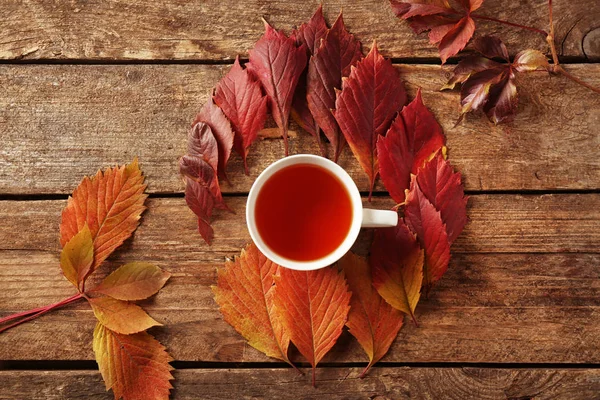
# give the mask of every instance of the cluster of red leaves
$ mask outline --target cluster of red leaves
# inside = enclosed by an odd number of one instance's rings
[[[138,226],[146,198],[144,178],[136,160],[129,165],[101,170],[93,177],[85,177],[69,198],[62,215],[60,227],[60,242],[63,247],[60,258],[60,264],[64,277],[78,289],[77,294],[59,303],[4,318],[2,322],[26,317],[1,329],[0,332],[37,317],[53,309],[83,298],[88,301],[98,321],[93,336],[93,350],[107,390],[112,389],[115,399],[133,400],[142,399],[168,399],[172,380],[172,368],[169,363],[172,359],[161,344],[145,331],[150,327],[162,325],[147,314],[142,308],[131,302],[145,299],[157,293],[170,277],[169,273],[151,264],[143,262],[131,262],[120,267],[107,276],[99,285],[87,291],[85,285],[88,278],[107,258],[110,254],[132,235]]]
[[[414,311],[423,289],[427,291],[445,274],[450,258],[450,247],[466,223],[466,203],[460,175],[453,170],[446,158],[445,136],[433,115],[423,104],[420,89],[412,102],[406,106],[407,96],[397,71],[378,51],[374,44],[367,57],[362,58],[359,43],[345,29],[341,15],[328,30],[320,7],[309,22],[301,26],[294,34],[301,49],[304,45],[310,57],[306,80],[306,104],[299,98],[294,103],[295,115],[310,133],[318,137],[321,128],[332,144],[336,158],[346,142],[369,177],[371,191],[378,174],[403,215],[397,227],[376,230],[369,259],[348,252],[336,265],[314,271],[298,271],[280,267],[269,260],[252,244],[248,245],[237,258],[218,270],[218,281],[213,290],[223,316],[252,346],[268,355],[293,365],[287,355],[292,342],[313,368],[313,385],[317,365],[334,345],[346,325],[369,357],[369,363],[363,374],[386,354],[403,323],[403,313],[409,314],[416,323]]]
[[[474,41],[473,47],[480,55],[469,56],[459,62],[451,79],[442,89],[453,89],[456,84],[462,84],[461,93],[462,112],[457,125],[467,112],[482,109],[491,121],[496,124],[511,121],[516,112],[518,101],[515,73],[534,71],[539,69],[551,71],[547,57],[538,50],[525,50],[517,54],[511,63],[506,46],[499,39],[488,35]],[[484,0],[457,0],[454,7],[448,0],[390,0],[392,9],[396,16],[408,21],[413,30],[417,33],[428,31],[431,44],[437,43],[442,64],[465,48],[475,33],[475,25],[472,12],[480,8]],[[475,16],[481,18],[511,25],[543,33],[543,31],[487,17]]]

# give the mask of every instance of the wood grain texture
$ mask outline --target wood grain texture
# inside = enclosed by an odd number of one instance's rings
[[[476,195],[471,198],[468,212],[472,220],[456,243],[449,271],[429,299],[421,302],[415,311],[421,327],[406,324],[385,360],[402,362],[599,363],[600,336],[600,194],[581,195]],[[151,330],[177,360],[242,362],[247,361],[271,361],[250,346],[224,321],[215,304],[209,286],[216,282],[216,269],[228,257],[235,256],[249,239],[242,219],[244,197],[226,199],[239,215],[221,214],[215,223],[215,242],[209,249],[196,232],[195,220],[181,198],[148,200],[149,207],[135,236],[114,254],[90,283],[90,287],[118,265],[135,260],[152,262],[172,273],[172,278],[156,297],[142,303],[152,316],[167,326]],[[0,244],[0,316],[57,301],[72,294],[74,288],[62,277],[58,264],[58,224],[64,201],[2,201],[0,205]],[[78,303],[0,335],[0,360],[61,360],[92,359],[91,342],[94,318],[86,303]],[[345,333],[324,362],[362,362],[366,358],[351,336]],[[370,233],[364,232],[354,248],[358,253],[366,254]],[[379,197],[373,206],[391,205],[390,199]]]
[[[128,161],[137,155],[148,178],[149,191],[155,193],[182,193],[183,185],[178,173],[177,160],[185,151],[185,137],[189,126],[212,88],[229,67],[210,65],[5,65],[0,67],[0,135],[3,141],[0,151],[0,194],[22,194],[71,193],[83,175],[93,174],[99,168]],[[432,109],[447,134],[450,160],[463,175],[467,190],[517,190],[600,189],[600,137],[597,133],[600,122],[600,97],[564,78],[535,73],[522,76],[521,100],[515,123],[495,127],[480,115],[469,115],[459,127],[453,128],[460,109],[458,92],[439,92],[439,88],[445,83],[449,69],[436,66],[400,65],[399,69],[413,97],[418,86],[423,87],[424,103]],[[255,144],[251,149],[249,159],[251,176],[244,176],[240,157],[234,156],[227,167],[233,186],[225,184],[221,188],[227,193],[246,193],[257,175],[271,162],[283,156],[283,140],[269,139]],[[367,177],[346,148],[339,164],[347,169],[362,190],[368,190]],[[319,153],[314,141],[302,130],[291,141],[291,153]],[[567,66],[574,73],[585,77],[590,83],[600,86],[600,64]],[[376,190],[383,190],[380,182]]]
[[[300,376],[289,369],[191,369],[175,371],[175,389],[172,396],[172,400],[197,399],[270,399],[293,400],[300,399],[357,400],[418,399],[477,400],[520,399],[585,400],[595,398],[600,388],[600,371],[593,369],[505,369],[463,368],[380,368],[374,367],[365,379],[358,378],[361,370],[357,368],[318,368],[317,373],[317,387],[313,388],[305,376]],[[3,389],[2,399],[56,400],[83,398],[96,400],[113,398],[111,393],[106,393],[98,371],[2,371],[0,375],[0,385]]]
[[[282,0],[208,0],[199,2],[120,0],[99,0],[56,3],[40,0],[5,0],[0,11],[0,59],[136,60],[232,60],[238,53],[244,57],[263,32],[262,16],[279,29],[290,30],[308,19],[322,1],[316,0],[297,2]],[[324,3],[325,16],[331,24],[342,7],[345,20],[351,32],[367,46],[376,38],[383,53],[389,57],[438,57],[437,49],[429,43],[426,35],[415,35],[406,23],[395,18],[387,0],[330,0]],[[582,43],[588,34],[599,28],[597,22],[600,18],[600,3],[593,1],[555,1],[556,41],[560,55],[598,60],[600,56],[596,47],[584,50]],[[547,2],[536,0],[486,0],[478,13],[480,14],[548,30],[548,15]],[[485,21],[476,20],[479,34],[496,34],[504,40],[513,54],[522,49],[535,48],[548,51],[543,35]]]

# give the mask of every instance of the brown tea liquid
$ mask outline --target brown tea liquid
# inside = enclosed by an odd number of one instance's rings
[[[282,168],[267,180],[258,195],[255,207],[255,220],[258,232],[265,243],[272,251],[283,257],[297,261],[313,261],[325,257],[339,247],[346,237],[350,229],[353,217],[351,197],[340,180],[324,168],[310,164],[299,164]]]

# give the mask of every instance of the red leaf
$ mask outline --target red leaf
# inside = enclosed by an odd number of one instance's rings
[[[347,319],[351,294],[348,289],[343,273],[339,273],[336,268],[326,267],[318,270],[308,271],[298,271],[285,268],[280,268],[280,275],[275,277],[275,292],[274,296],[275,306],[279,310],[285,330],[289,333],[291,340],[305,358],[309,361],[313,368],[313,387],[315,383],[315,369],[318,363],[333,346],[342,332],[343,327]]]
[[[419,169],[416,178],[419,187],[424,195],[433,205],[440,212],[443,223],[445,224],[449,243],[452,244],[464,227],[467,221],[466,206],[468,198],[464,196],[464,191],[462,186],[460,173],[455,173],[449,162],[445,159],[440,151],[436,156]]]
[[[475,24],[470,14],[480,7],[484,0],[460,0],[461,7],[457,9],[452,6],[445,0],[390,0],[392,9],[398,18],[408,20],[414,31],[418,33],[429,31],[429,39],[432,44],[438,43],[438,47],[442,64],[449,58],[455,55],[464,48],[471,38],[475,30]]]
[[[234,139],[234,132],[232,131],[231,124],[221,109],[213,103],[212,96],[206,103],[198,115],[197,115],[193,125],[199,122],[205,122],[210,128],[216,140],[218,148],[218,165],[217,172],[219,176],[226,178],[226,165],[229,159]]]
[[[406,197],[405,214],[405,220],[407,225],[416,235],[421,247],[425,252],[425,266],[424,270],[425,284],[427,290],[431,287],[434,282],[438,281],[447,270],[450,258],[450,248],[447,233],[440,214],[422,192],[414,176],[411,181],[410,190]]]
[[[388,304],[377,292],[372,285],[369,265],[365,259],[349,252],[339,261],[340,267],[344,270],[352,295],[350,304],[351,306],[347,323],[350,333],[355,337],[369,357],[369,363],[360,377],[364,377],[371,367],[381,359],[388,351],[393,341],[396,337],[403,323],[403,314]]]
[[[442,129],[431,112],[423,105],[420,88],[416,97],[410,104],[403,108],[392,124],[386,136],[378,139],[377,148],[381,178],[391,197],[399,204],[403,203],[405,199],[405,190],[409,188],[411,173],[415,174],[420,167],[438,150],[445,145],[445,138]]]
[[[370,198],[376,178],[379,172],[376,143],[379,135],[385,135],[395,114],[406,102],[406,93],[402,82],[399,78],[398,73],[389,60],[384,59],[379,53],[374,42],[372,49],[366,57],[351,68],[350,77],[343,79],[342,90],[337,93],[335,116],[340,128],[352,151],[370,180]]]
[[[257,138],[258,133],[263,127],[266,119],[267,105],[267,97],[263,96],[260,84],[252,78],[247,70],[242,68],[239,63],[239,58],[236,58],[235,62],[230,70],[217,85],[214,96],[214,101],[222,110],[231,123],[235,133],[233,147],[243,160],[246,174],[248,174],[247,157],[249,147]]]
[[[282,32],[276,30],[265,21],[265,33],[262,38],[257,41],[254,48],[249,53],[249,62],[247,66],[248,70],[257,76],[267,94],[273,118],[281,130],[285,145],[285,155],[288,156],[288,144],[287,135],[289,118],[293,96],[300,76],[305,68],[307,61],[306,48],[304,44],[297,48],[295,38],[289,38]]]
[[[307,23],[303,23],[298,29],[292,33],[295,38],[298,46],[304,45],[306,46],[307,56],[314,55],[321,44],[321,39],[323,39],[327,33],[328,29],[326,22],[323,16],[322,8],[322,4],[321,4]]]
[[[342,77],[350,75],[350,67],[362,58],[361,43],[347,32],[341,13],[317,51],[310,60],[308,70],[307,93],[308,106],[315,120],[331,143],[334,150],[334,159],[336,163],[345,143],[344,138],[332,112],[335,107],[336,95],[336,89],[342,89]]]
[[[414,235],[401,219],[396,227],[390,228],[376,229],[371,249],[370,261],[373,283],[378,292],[392,307],[405,313],[411,317],[414,323],[418,326],[414,315],[414,311],[419,300],[423,279],[424,255],[423,251],[419,246]]]

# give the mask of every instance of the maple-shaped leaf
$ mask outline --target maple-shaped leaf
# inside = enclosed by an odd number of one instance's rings
[[[379,170],[376,143],[380,135],[385,135],[396,113],[406,102],[406,94],[404,86],[391,62],[380,55],[374,42],[371,50],[367,56],[352,67],[349,77],[343,79],[342,90],[337,92],[336,107],[334,114],[342,132],[352,151],[369,178],[370,182],[369,201]]]
[[[300,47],[296,47],[296,38],[288,37],[282,32],[276,30],[265,21],[265,34],[256,42],[255,46],[249,53],[249,61],[247,67],[260,81],[267,94],[272,115],[281,132],[284,139],[285,155],[288,156],[288,124],[293,97],[299,78],[306,66],[307,60],[306,48],[303,43]]]
[[[416,98],[400,112],[392,124],[385,137],[378,137],[377,150],[381,178],[391,197],[399,204],[403,203],[405,199],[405,192],[409,187],[411,173],[416,174],[418,169],[437,151],[445,145],[446,139],[441,127],[427,107],[423,104],[420,90],[419,88]]]
[[[218,276],[217,285],[212,287],[216,301],[225,320],[233,327],[246,339],[250,345],[270,357],[282,360],[295,367],[290,361],[287,354],[290,340],[288,333],[284,330],[281,318],[274,306],[274,275],[280,267],[265,257],[252,242],[241,253],[234,261],[227,261],[224,268],[218,269]]]
[[[370,269],[367,260],[349,251],[339,262],[339,266],[343,269],[352,295],[350,305],[351,306],[346,325],[349,327],[349,331],[357,340],[369,358],[369,363],[360,377],[364,377],[371,367],[376,363],[388,352],[389,348],[396,337],[403,323],[403,314],[388,304],[377,292],[372,284]]]
[[[465,196],[460,173],[455,173],[451,165],[443,156],[440,151],[436,156],[420,168],[416,176],[416,180],[420,189],[425,196],[433,205],[440,212],[442,220],[446,227],[449,243],[452,244],[464,227],[467,221],[466,206],[468,198]]]
[[[329,140],[334,150],[334,161],[337,161],[345,143],[344,137],[332,112],[335,107],[336,97],[336,89],[342,89],[342,77],[349,76],[351,67],[362,58],[361,43],[353,35],[349,34],[345,27],[341,12],[337,19],[316,52],[311,58],[309,62],[307,88],[307,96],[308,106],[315,120]]]
[[[461,0],[456,2],[460,7],[454,7],[446,0],[390,0],[392,8],[397,17],[407,20],[413,30],[417,33],[428,31],[431,44],[437,44],[442,64],[450,57],[454,56],[466,46],[475,31],[475,23],[470,14],[479,8],[484,0]]]
[[[60,258],[60,264],[63,274],[73,285],[77,287],[79,291],[83,290],[82,285],[86,277],[89,273],[93,263],[93,242],[92,235],[86,222],[82,229],[65,244],[62,250]]]
[[[248,174],[247,156],[249,148],[256,139],[259,131],[263,128],[267,113],[267,97],[263,95],[260,84],[239,63],[239,57],[236,57],[234,64],[226,75],[217,84],[213,98],[215,102],[229,120],[235,133],[233,147],[243,160],[246,174]]]
[[[316,123],[308,107],[306,95],[307,95],[307,68],[305,68],[299,79],[292,103],[291,116],[303,129],[316,138],[320,148],[321,154],[325,157],[325,149],[320,138],[320,128]],[[293,31],[292,35],[296,40],[297,46],[306,45],[307,57],[313,56],[327,32],[328,28],[322,12],[322,5],[320,5],[308,22],[302,24],[298,29]]]
[[[315,369],[318,363],[333,346],[342,332],[343,327],[347,320],[351,294],[348,289],[343,273],[331,267],[327,267],[316,270],[308,271],[299,271],[286,268],[280,268],[279,275],[275,276],[275,289],[274,296],[275,306],[282,319],[284,328],[299,351],[309,362],[312,366],[313,372],[313,387],[315,383]]]
[[[120,267],[107,276],[93,291],[99,293],[109,296],[115,299],[127,301],[142,300],[147,298],[157,293],[165,284],[171,275],[167,272],[152,264],[144,262],[131,262]]]
[[[459,62],[450,81],[441,89],[453,89],[457,83],[462,83],[461,94],[461,116],[457,123],[459,123],[467,112],[474,110],[482,109],[491,121],[496,124],[512,120],[516,111],[518,103],[518,95],[515,81],[516,73],[549,68],[547,58],[540,52],[536,50],[526,50],[518,54],[511,64],[505,45],[497,38],[490,36],[485,36],[475,40],[473,48],[483,56],[471,56]],[[491,59],[500,59],[503,63]]]
[[[415,236],[401,219],[396,227],[376,229],[371,248],[370,262],[373,284],[381,296],[392,306],[410,316],[417,325],[415,315],[414,311],[419,300],[423,279],[424,253],[417,243]]]
[[[128,302],[114,299],[110,297],[97,297],[93,298],[87,298],[98,321],[111,330],[117,333],[127,335],[144,331],[154,326],[161,326],[161,324],[149,316],[142,308],[135,304]]]
[[[87,224],[93,239],[94,262],[88,273],[92,273],[109,255],[127,239],[131,236],[139,224],[140,215],[145,210],[144,203],[147,196],[144,192],[145,188],[144,179],[136,158],[132,163],[125,166],[106,169],[104,172],[100,171],[92,178],[86,176],[68,199],[67,206],[63,209],[60,227],[60,242],[63,247]]]
[[[100,372],[105,382],[106,390],[112,389],[116,400],[120,399],[127,400],[167,400],[172,386],[170,381],[174,379],[171,373],[173,368],[169,363],[173,360],[162,345],[149,334],[145,332],[129,335],[124,335],[113,332],[105,327],[101,323],[97,323],[93,336],[93,349]]]
[[[440,213],[422,192],[417,181],[414,176],[411,181],[410,190],[406,196],[405,207],[405,220],[407,225],[416,235],[420,245],[424,250],[425,254],[424,279],[426,290],[429,290],[433,284],[440,279],[447,270],[450,258],[450,246],[447,232]]]
[[[216,141],[218,149],[217,157],[218,161],[217,166],[217,171],[218,175],[226,179],[226,165],[230,156],[234,139],[234,133],[232,129],[231,124],[223,112],[213,101],[211,96],[196,117],[193,126],[200,122],[208,124]],[[188,152],[189,154],[190,139],[188,139]]]

